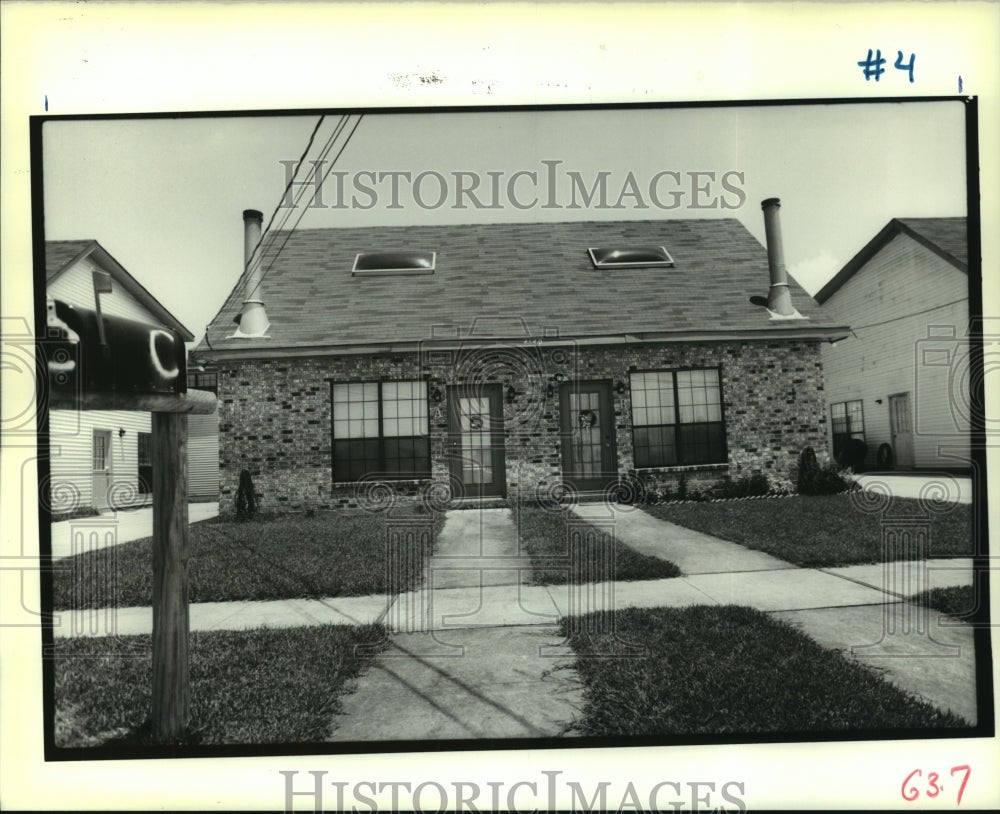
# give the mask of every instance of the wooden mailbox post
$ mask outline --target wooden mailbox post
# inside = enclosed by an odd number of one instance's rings
[[[153,520],[153,676],[151,721],[153,738],[162,743],[177,741],[186,731],[190,722],[188,580],[187,415],[214,413],[217,398],[210,392],[186,390],[186,350],[180,336],[159,326],[102,316],[99,297],[97,312],[76,309],[56,301],[49,301],[45,350],[49,408],[73,410],[122,410],[152,412]]]

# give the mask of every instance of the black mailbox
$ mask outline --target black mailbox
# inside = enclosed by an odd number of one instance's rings
[[[185,342],[176,331],[165,327],[117,317],[101,315],[94,311],[75,307],[58,300],[49,299],[47,303],[47,329],[43,349],[48,369],[50,387],[54,390],[84,393],[151,394],[178,395],[187,391]]]

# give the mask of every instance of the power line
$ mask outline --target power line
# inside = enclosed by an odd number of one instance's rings
[[[297,182],[296,178],[315,137],[317,131],[324,117],[322,117],[314,130],[306,149],[296,165],[295,171],[286,186],[281,199],[270,219],[251,255],[250,261],[246,265],[244,269],[244,277],[254,261],[262,257],[277,239],[274,232],[282,230],[290,217],[292,210],[298,208],[298,205],[305,193],[306,182]],[[345,127],[348,116],[341,116],[339,122],[325,142],[318,158],[313,161],[314,165],[322,162]],[[287,197],[290,189],[296,182],[303,186],[294,194],[291,207],[285,207],[281,205]],[[282,217],[277,225],[277,230],[271,228],[278,209],[284,210]]]
[[[272,268],[303,217],[308,208],[309,204],[301,209],[298,219],[292,227],[284,232],[284,240],[272,258],[267,268],[262,272],[260,280],[254,290],[259,286]],[[310,201],[311,202],[343,152],[346,148],[361,122],[364,114],[361,114],[330,164],[321,181],[313,186],[313,191]],[[248,299],[254,292],[249,292]]]
[[[312,202],[339,158],[347,146],[358,127],[363,116],[359,115],[358,120],[334,157],[322,179],[317,183],[312,184],[312,192],[309,203],[301,208],[297,219],[290,229],[279,232],[266,232],[270,239],[267,249],[277,240],[277,234],[284,234],[284,239],[272,258],[266,269],[263,270],[257,283],[253,289],[244,294],[244,300],[249,299],[255,294],[272,268]],[[322,151],[316,161],[322,164],[345,128],[349,118],[343,115],[340,122],[326,142]],[[297,208],[302,195],[294,201],[294,205],[284,217],[282,221],[282,227],[288,221],[291,209]],[[274,212],[280,209],[289,188],[294,181],[294,174]],[[265,235],[263,235],[257,246],[264,242]],[[273,214],[268,229],[273,221]],[[300,166],[304,159],[300,159]]]
[[[258,256],[264,252],[277,239],[274,233],[270,231],[273,223],[278,211],[282,208],[281,204],[284,202],[289,190],[295,182],[298,170],[304,162],[326,117],[324,113],[319,118],[311,133],[306,146],[301,155],[295,171],[283,190],[282,194],[268,221],[267,227],[263,230],[260,238],[254,248],[249,259],[245,264],[243,271],[231,295],[229,296],[238,296],[237,292],[239,292],[249,269]],[[348,117],[342,114],[340,121],[334,131],[328,139],[324,147],[323,155],[327,154],[346,124]],[[216,314],[212,321],[213,322],[227,305],[224,303]],[[208,326],[206,326],[205,339],[210,348]],[[282,225],[286,222],[288,217],[290,217],[290,213],[286,213],[282,221]],[[297,198],[294,203],[297,207],[298,199]],[[343,147],[337,157],[343,152]],[[263,274],[260,280],[263,281]],[[229,302],[229,298],[227,298],[227,303]]]
[[[850,330],[860,330],[883,325],[911,317],[931,312],[936,310],[967,301],[967,298],[963,297],[950,302],[928,308],[882,321],[861,326],[852,326]]]

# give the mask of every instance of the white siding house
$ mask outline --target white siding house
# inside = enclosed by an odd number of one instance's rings
[[[50,443],[50,472],[48,484],[42,484],[41,495],[47,494],[52,515],[88,509],[121,509],[143,505],[151,500],[151,462],[149,458],[149,437],[151,422],[149,413],[117,411],[81,411],[51,410],[49,417]],[[46,293],[49,298],[61,300],[78,308],[95,309],[93,271],[103,271],[111,276],[113,291],[101,295],[102,314],[157,324],[178,331],[186,342],[194,339],[189,331],[141,286],[96,240],[52,241],[46,243]]]
[[[969,465],[969,380],[967,335],[969,326],[966,218],[909,218],[893,220],[814,296],[831,317],[852,327],[852,335],[822,349],[832,445],[836,456],[849,437],[863,440],[867,447],[865,468],[928,469],[966,469]]]
[[[188,462],[189,470],[188,493],[191,501],[214,501],[219,499],[219,414],[217,410],[209,415],[189,415],[188,420]],[[193,369],[189,367],[188,380],[188,388],[217,393],[217,373],[213,370]]]

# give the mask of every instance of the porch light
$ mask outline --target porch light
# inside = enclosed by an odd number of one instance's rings
[[[506,391],[506,399],[508,404],[513,404],[517,396],[517,392],[513,385],[509,385]]]
[[[431,397],[435,402],[439,403],[442,401],[443,395],[441,389],[436,386],[431,393]]]
[[[614,390],[617,395],[622,396],[626,393],[626,387],[623,381],[619,380],[615,385]]]

